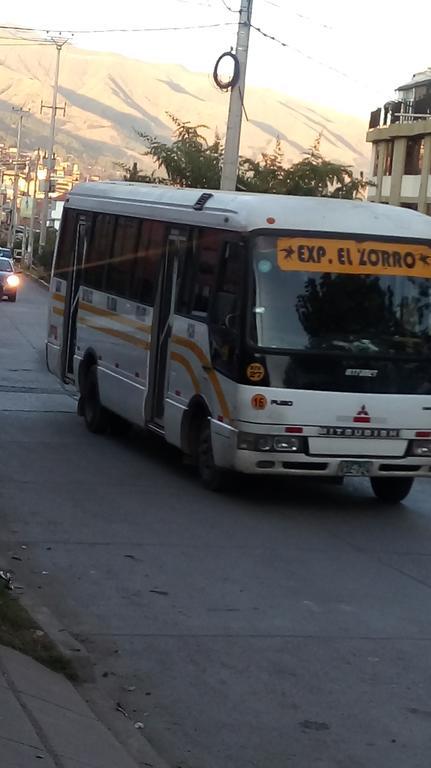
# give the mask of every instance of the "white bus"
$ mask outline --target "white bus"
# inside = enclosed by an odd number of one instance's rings
[[[65,204],[52,273],[47,346],[48,369],[63,381],[74,382],[80,392],[79,411],[91,432],[102,432],[120,420],[156,431],[195,462],[206,486],[220,488],[229,472],[331,478],[339,482],[346,476],[368,476],[377,498],[394,503],[406,497],[415,477],[431,476],[431,218],[406,209],[351,201],[181,189],[149,185],[113,182],[80,184],[73,189]]]

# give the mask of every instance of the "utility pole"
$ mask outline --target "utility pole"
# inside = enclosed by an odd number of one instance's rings
[[[48,216],[49,196],[51,175],[53,168],[54,149],[56,114],[59,109],[65,114],[66,104],[62,108],[57,108],[57,102],[60,66],[60,58],[63,47],[68,41],[67,39],[63,40],[53,39],[56,47],[56,63],[53,90],[53,101],[52,105],[45,105],[41,102],[41,114],[44,108],[51,109],[51,115],[49,141],[44,195],[41,219],[39,247],[38,251],[40,256],[46,243],[46,233]]]
[[[231,91],[223,162],[221,180],[221,190],[236,190],[238,168],[243,106],[250,31],[253,0],[241,0],[240,14],[235,55],[238,61],[239,69],[239,78],[237,84],[232,87]]]
[[[17,207],[18,195],[19,173],[19,160],[21,152],[21,146],[22,124],[24,116],[28,114],[29,110],[25,110],[21,108],[12,107],[12,111],[18,114],[18,123],[17,140],[16,155],[14,167],[14,178],[11,217],[8,238],[8,247],[13,249],[15,238],[15,234],[17,222]]]
[[[33,262],[34,238],[34,228],[36,212],[37,198],[38,174],[40,159],[40,148],[38,148],[37,153],[36,160],[35,173],[33,194],[31,214],[29,238],[28,242],[29,262],[28,266],[30,270]]]

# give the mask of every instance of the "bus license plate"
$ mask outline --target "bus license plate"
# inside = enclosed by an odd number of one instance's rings
[[[371,462],[367,461],[341,461],[339,465],[339,473],[344,476],[369,476],[371,469]]]

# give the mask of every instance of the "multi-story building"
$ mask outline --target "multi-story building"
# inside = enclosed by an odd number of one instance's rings
[[[35,212],[34,224],[38,227],[46,185],[47,167],[46,153],[42,157],[39,151],[29,152],[21,152],[17,159],[17,147],[8,147],[5,143],[0,142],[0,240],[5,240],[10,223],[14,185],[17,171],[17,223],[28,227],[33,207]],[[81,177],[81,172],[78,164],[69,155],[64,161],[60,156],[55,156],[53,169],[49,187],[49,197],[50,201],[48,226],[55,225],[58,212],[61,208],[66,194]]]
[[[412,80],[397,88],[395,99],[386,103],[383,108],[371,112],[367,141],[372,143],[371,180],[375,186],[370,186],[367,197],[370,201],[386,203],[411,208],[431,215],[431,68],[413,75]]]

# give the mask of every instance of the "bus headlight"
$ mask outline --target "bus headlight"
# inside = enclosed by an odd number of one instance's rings
[[[260,452],[278,452],[303,453],[305,448],[305,441],[303,437],[297,437],[286,435],[268,435],[251,433],[239,432],[237,439],[237,449]]]
[[[421,457],[431,457],[431,440],[413,440],[410,444],[409,454],[414,456]]]
[[[288,436],[278,436],[274,438],[274,446],[275,450],[279,451],[294,452],[300,452],[302,447],[303,439],[298,437]]]
[[[256,451],[255,442],[256,435],[243,432],[239,432],[237,438],[237,445],[238,449],[243,450]]]
[[[261,435],[256,437],[256,450],[261,451],[271,451],[273,448],[273,439],[269,436]]]

